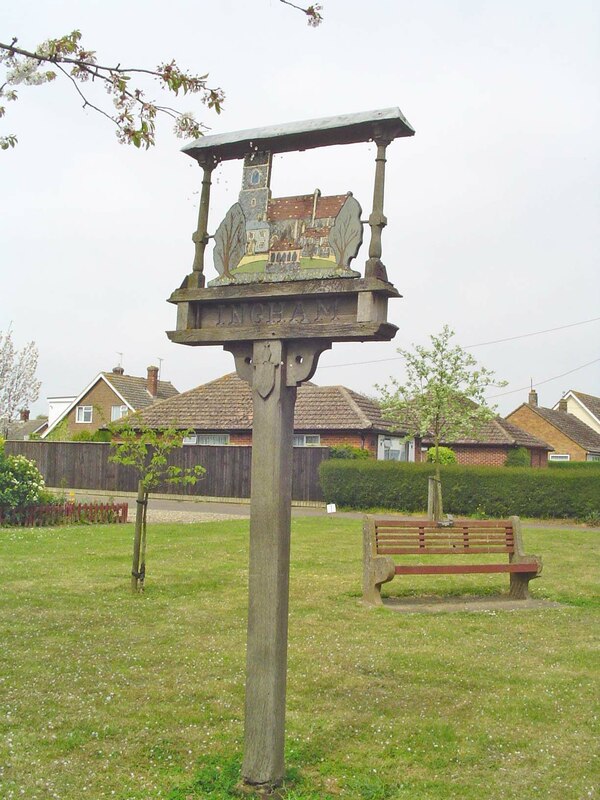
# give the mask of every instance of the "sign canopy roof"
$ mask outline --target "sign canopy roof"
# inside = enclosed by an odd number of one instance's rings
[[[266,151],[272,153],[281,153],[342,144],[365,142],[381,136],[391,140],[414,135],[414,131],[398,107],[302,121],[234,132],[204,136],[183,147],[182,151],[201,163],[215,162],[242,158],[254,151]]]

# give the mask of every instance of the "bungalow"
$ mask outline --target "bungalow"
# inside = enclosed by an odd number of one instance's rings
[[[530,455],[530,466],[535,467],[546,467],[548,460],[548,452],[553,448],[542,440],[522,429],[516,425],[500,417],[496,417],[483,425],[476,438],[464,438],[450,442],[443,442],[444,446],[450,447],[454,452],[459,464],[469,465],[504,466],[510,451],[522,447],[528,450]],[[424,437],[421,443],[422,447],[417,449],[421,456],[419,460],[425,460],[425,454],[427,449],[433,446],[433,441],[428,437]]]
[[[564,397],[555,409],[546,408],[538,406],[538,394],[533,389],[529,394],[528,402],[523,404],[508,415],[506,419],[532,434],[541,437],[552,445],[554,452],[549,455],[549,461],[600,461],[600,434],[574,414],[568,411],[568,400]]]
[[[342,386],[317,386],[310,382],[299,386],[295,410],[294,433],[294,447],[331,446],[345,444],[367,450],[379,459],[414,460],[414,445],[403,441],[383,418],[378,402]],[[174,425],[194,432],[186,440],[186,444],[219,445],[252,445],[252,401],[250,386],[235,374],[231,373],[213,381],[155,404],[135,416],[146,425],[156,428]]]

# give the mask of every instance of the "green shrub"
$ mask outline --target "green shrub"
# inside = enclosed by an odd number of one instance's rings
[[[347,444],[332,446],[329,449],[329,457],[335,459],[361,459],[361,460],[373,458],[372,454],[368,450]]]
[[[13,456],[4,454],[3,447],[0,451],[0,506],[14,508],[32,504],[50,502],[53,495],[46,489],[43,477],[34,463],[23,456],[19,455]]]
[[[437,460],[436,457],[436,451],[435,447],[428,448],[427,457],[427,463],[434,463],[437,461],[440,465],[457,464],[457,456],[451,448],[444,446],[439,446],[437,450]]]
[[[508,470],[503,467],[473,467],[450,465],[441,468],[444,512],[460,515],[484,514],[490,517],[504,517],[514,514],[526,517],[553,518],[578,518],[583,510],[597,508],[598,488],[598,475],[592,470],[553,470],[516,467]],[[320,465],[320,477],[325,500],[343,507],[362,509],[375,507],[421,513],[427,508],[427,483],[432,471],[432,465],[378,461],[346,461],[329,459]]]
[[[529,450],[524,447],[517,447],[509,449],[505,463],[505,466],[514,467],[529,467],[531,464],[531,456]]]
[[[600,461],[552,461],[548,460],[548,466],[553,469],[561,469],[574,470],[581,469],[588,470],[600,469]]]
[[[109,430],[98,430],[93,432],[85,430],[72,435],[72,441],[81,442],[109,442],[113,439]]]

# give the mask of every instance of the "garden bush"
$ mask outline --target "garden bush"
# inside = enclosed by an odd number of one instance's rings
[[[53,495],[46,489],[43,477],[34,463],[23,456],[19,455],[14,456],[5,454],[4,447],[0,445],[0,506],[11,508],[34,504],[51,502]]]
[[[554,470],[517,467],[508,470],[503,467],[472,467],[449,465],[441,468],[444,511],[451,514],[503,517],[514,514],[526,517],[553,518],[578,518],[598,506],[599,485],[597,473],[593,470]],[[423,512],[427,505],[427,491],[428,477],[433,474],[431,465],[393,462],[328,460],[320,465],[320,478],[325,500],[339,506],[358,509],[381,508],[409,512]]]
[[[531,458],[530,451],[524,447],[517,447],[509,449],[505,463],[505,466],[514,467],[527,467],[531,466]]]
[[[444,446],[439,446],[437,450],[437,460],[436,457],[436,451],[435,447],[430,447],[427,453],[427,463],[434,463],[438,461],[440,465],[457,464],[457,456],[451,448]]]
[[[329,457],[336,459],[358,459],[363,460],[373,458],[372,454],[367,450],[347,444],[337,445],[329,447]]]

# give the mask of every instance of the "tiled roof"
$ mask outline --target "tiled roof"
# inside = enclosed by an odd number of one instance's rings
[[[149,393],[147,389],[147,378],[138,377],[126,375],[120,375],[113,372],[103,372],[102,375],[107,381],[126,401],[130,406],[136,410],[141,410],[150,406],[158,400],[163,400],[178,395],[178,392],[170,382],[164,381],[158,381],[157,392],[157,398],[153,398]]]
[[[550,445],[500,417],[496,417],[483,425],[477,437],[467,437],[443,443],[452,445],[467,444],[507,446],[511,447],[521,446],[529,448],[540,448],[548,450],[553,449]],[[422,442],[426,445],[432,444],[432,440],[425,436]]]
[[[600,435],[582,421],[572,414],[567,412],[541,407],[532,407],[532,410],[552,425],[558,430],[567,436],[586,450],[596,452],[600,452]]]
[[[26,421],[18,420],[9,424],[6,439],[12,441],[18,441],[27,439],[34,433],[47,424],[47,417],[31,419]]]
[[[380,407],[376,401],[342,386],[317,386],[308,382],[299,388],[296,405],[294,425],[296,430],[367,430],[390,431],[390,423],[383,419]]]
[[[583,405],[598,419],[600,419],[600,397],[590,395],[575,391],[570,392],[580,400]]]
[[[300,196],[269,199],[267,217],[269,221],[282,221],[290,219],[308,219],[312,217],[314,198],[314,194]],[[316,219],[336,217],[347,199],[347,195],[318,197],[315,216]]]
[[[252,428],[252,402],[250,386],[233,373],[153,405],[136,416],[145,424],[151,427],[163,427],[175,424],[179,427],[208,431],[248,430]],[[383,420],[379,406],[375,401],[342,386],[318,386],[307,382],[299,388],[296,402],[294,426],[296,430],[389,430],[389,424]]]

